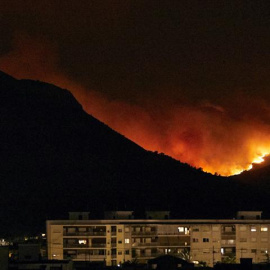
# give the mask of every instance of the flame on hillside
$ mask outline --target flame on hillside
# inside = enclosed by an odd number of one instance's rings
[[[25,78],[45,81],[70,90],[86,111],[147,150],[162,152],[197,168],[202,168],[205,172],[216,173],[224,176],[235,175],[252,168],[254,164],[263,162],[265,156],[270,153],[270,108],[263,100],[246,97],[241,93],[220,104],[215,104],[209,101],[193,103],[186,100],[173,101],[161,93],[167,90],[161,91],[154,97],[135,100],[133,104],[122,100],[112,100],[104,95],[88,89],[70,79],[59,71],[57,55],[47,42],[23,36],[19,36],[14,45],[14,50],[0,58],[0,69],[18,78]]]

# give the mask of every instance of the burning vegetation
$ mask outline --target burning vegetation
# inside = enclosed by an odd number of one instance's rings
[[[87,112],[91,114],[131,140],[148,150],[164,153],[204,171],[225,176],[235,175],[252,168],[253,164],[264,162],[264,157],[270,153],[270,140],[269,136],[270,126],[270,109],[265,100],[245,95],[244,91],[237,91],[228,98],[224,98],[214,101],[210,99],[201,101],[190,100],[188,96],[184,97],[181,89],[175,89],[177,96],[172,97],[166,93],[166,89],[158,89],[153,95],[136,96],[128,101],[120,98],[114,99],[110,98],[105,94],[87,89],[59,71],[57,55],[50,46],[43,40],[35,40],[19,35],[17,42],[15,38],[13,50],[0,58],[0,69],[18,78],[26,78],[46,81],[70,90]]]

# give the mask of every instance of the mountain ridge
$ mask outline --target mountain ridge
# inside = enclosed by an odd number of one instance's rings
[[[232,178],[226,178],[203,172],[163,154],[147,151],[116,132],[106,125],[85,112],[69,91],[47,83],[29,80],[17,80],[4,73],[0,72],[0,120],[1,159],[0,170],[2,186],[2,190],[0,214],[3,221],[0,225],[0,234],[22,233],[28,231],[39,231],[45,224],[46,219],[65,218],[67,211],[77,211],[90,210],[95,217],[99,217],[104,210],[127,209],[134,210],[140,214],[147,209],[155,210],[168,209],[172,211],[172,217],[193,218],[210,218],[233,217],[235,211],[248,204],[243,203],[247,191],[251,194],[246,185],[241,185]]]

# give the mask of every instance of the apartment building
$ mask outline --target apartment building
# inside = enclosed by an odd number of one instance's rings
[[[218,262],[229,260],[240,262],[240,258],[252,258],[255,263],[268,261],[270,230],[270,220],[261,220],[261,212],[256,211],[252,212],[248,211],[239,212],[236,219],[213,220],[207,219],[186,220],[169,218],[169,212],[146,212],[146,219],[134,219],[133,211],[117,211],[115,212],[106,212],[104,220],[89,220],[89,212],[75,213],[70,213],[70,219],[47,221],[47,230],[48,252],[49,259],[55,259],[59,260],[68,259],[83,261],[103,262],[107,265],[117,265],[129,260],[137,259],[140,263],[147,263],[147,261],[160,255],[169,254],[187,258],[196,263],[200,261],[206,262],[210,266]]]

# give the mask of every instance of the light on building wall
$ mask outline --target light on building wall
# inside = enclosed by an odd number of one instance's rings
[[[184,227],[178,227],[178,232],[184,232]]]
[[[87,240],[78,240],[79,244],[86,245],[87,244]]]

